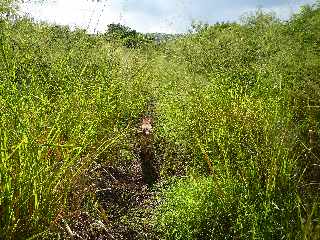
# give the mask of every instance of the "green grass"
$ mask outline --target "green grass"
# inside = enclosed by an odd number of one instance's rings
[[[180,39],[172,43],[167,51],[169,63],[161,62],[158,72],[165,74],[164,78],[158,78],[162,87],[157,95],[158,137],[172,143],[165,151],[169,157],[164,160],[164,173],[169,169],[178,172],[182,165],[185,172],[198,177],[173,184],[169,189],[163,190],[162,203],[156,213],[156,225],[162,235],[166,239],[317,239],[319,235],[319,175],[315,173],[318,169],[319,159],[319,143],[312,145],[308,136],[308,129],[319,133],[319,59],[318,52],[320,48],[314,44],[320,41],[314,32],[319,32],[319,10],[306,7],[288,23],[283,23],[272,17],[258,12],[256,16],[247,19],[242,25],[234,24],[223,24],[205,28],[197,34]],[[224,192],[223,197],[219,196],[219,191]],[[202,175],[211,177],[203,179]],[[172,70],[167,66],[175,66]]]
[[[0,20],[0,149],[0,238],[11,239],[43,238],[55,231],[54,221],[62,212],[66,219],[71,207],[80,209],[86,193],[79,196],[79,203],[75,204],[70,197],[93,162],[113,163],[118,160],[118,149],[129,149],[134,139],[132,132],[143,113],[147,111],[151,102],[155,103],[155,154],[160,163],[161,177],[157,205],[150,220],[159,239],[318,239],[320,235],[319,173],[320,97],[319,71],[320,21],[319,2],[311,7],[307,6],[285,23],[272,16],[260,12],[237,23],[199,27],[197,32],[158,45],[150,44],[140,49],[130,49],[106,41],[103,36],[90,36],[80,30],[71,32],[68,28],[33,22],[23,18],[13,22],[4,18]]]
[[[82,173],[101,154],[114,146],[123,144],[125,136],[144,109],[147,97],[139,92],[144,80],[140,79],[145,69],[138,69],[129,61],[125,62],[122,56],[126,55],[131,61],[138,56],[127,49],[114,49],[107,44],[101,43],[100,53],[86,41],[84,34],[73,48],[64,44],[64,38],[58,39],[48,37],[44,32],[54,30],[47,26],[37,26],[26,20],[22,20],[13,25],[1,21],[3,27],[2,35],[1,82],[0,86],[1,92],[1,130],[0,134],[1,150],[0,184],[1,192],[0,202],[1,216],[1,236],[11,239],[28,237],[40,231],[45,231],[50,223],[60,211],[67,207],[68,195],[73,185]],[[24,37],[25,32],[30,33],[30,40]],[[45,40],[52,41],[52,45],[42,42]]]

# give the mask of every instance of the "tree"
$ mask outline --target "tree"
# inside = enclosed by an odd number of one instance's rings
[[[122,25],[118,23],[118,24],[113,23],[108,25],[108,29],[106,33],[104,33],[105,38],[109,41],[112,42],[117,42],[128,48],[138,48],[151,42],[153,42],[148,37],[126,26]]]
[[[0,20],[2,20],[13,14],[15,9],[16,9],[16,5],[14,3],[17,1],[9,0],[1,0],[0,3]]]

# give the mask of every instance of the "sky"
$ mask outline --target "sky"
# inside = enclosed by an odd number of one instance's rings
[[[293,13],[297,12],[300,6],[304,4],[312,4],[316,0],[99,0],[46,0],[44,1],[32,1],[21,6],[21,13],[26,14],[34,19],[62,25],[68,25],[72,28],[77,27],[87,29],[89,33],[103,32],[107,29],[107,25],[111,23],[120,23],[125,25],[140,32],[183,33],[190,29],[192,21],[200,21],[206,23],[213,24],[217,22],[238,21],[240,17],[254,12],[258,9],[275,12],[277,16],[283,19],[288,19]]]

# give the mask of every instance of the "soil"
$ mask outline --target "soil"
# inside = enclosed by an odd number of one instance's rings
[[[137,136],[136,141],[132,149],[136,157],[128,164],[117,163],[107,164],[102,161],[94,164],[86,175],[91,176],[82,183],[83,187],[76,191],[70,198],[70,202],[79,202],[79,206],[70,207],[75,210],[61,218],[66,220],[60,220],[57,225],[63,233],[64,239],[92,239],[111,240],[126,239],[130,240],[141,239],[157,239],[156,235],[153,231],[151,220],[152,212],[155,206],[154,197],[156,193],[153,189],[157,179],[156,166],[153,165],[154,156],[152,142],[152,135],[146,136],[140,131]],[[81,199],[77,199],[78,196],[85,196]],[[85,193],[81,192],[80,189],[85,189]]]

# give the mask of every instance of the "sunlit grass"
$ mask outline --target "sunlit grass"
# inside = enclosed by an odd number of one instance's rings
[[[54,230],[56,219],[64,218],[73,203],[71,198],[81,178],[92,162],[97,161],[107,164],[117,160],[116,149],[134,150],[128,146],[135,141],[133,132],[140,117],[153,105],[155,155],[160,164],[160,187],[160,193],[155,200],[158,204],[151,221],[159,239],[319,239],[319,175],[316,170],[319,165],[319,137],[320,102],[318,41],[319,7],[305,9],[286,23],[259,12],[241,24],[222,24],[204,28],[198,32],[157,46],[151,45],[142,49],[130,49],[105,41],[102,36],[89,36],[79,30],[72,32],[66,28],[33,23],[25,18],[14,22],[1,19],[0,42],[0,115],[1,119],[0,138],[1,157],[0,164],[0,239],[22,239],[34,236],[42,237]]]

